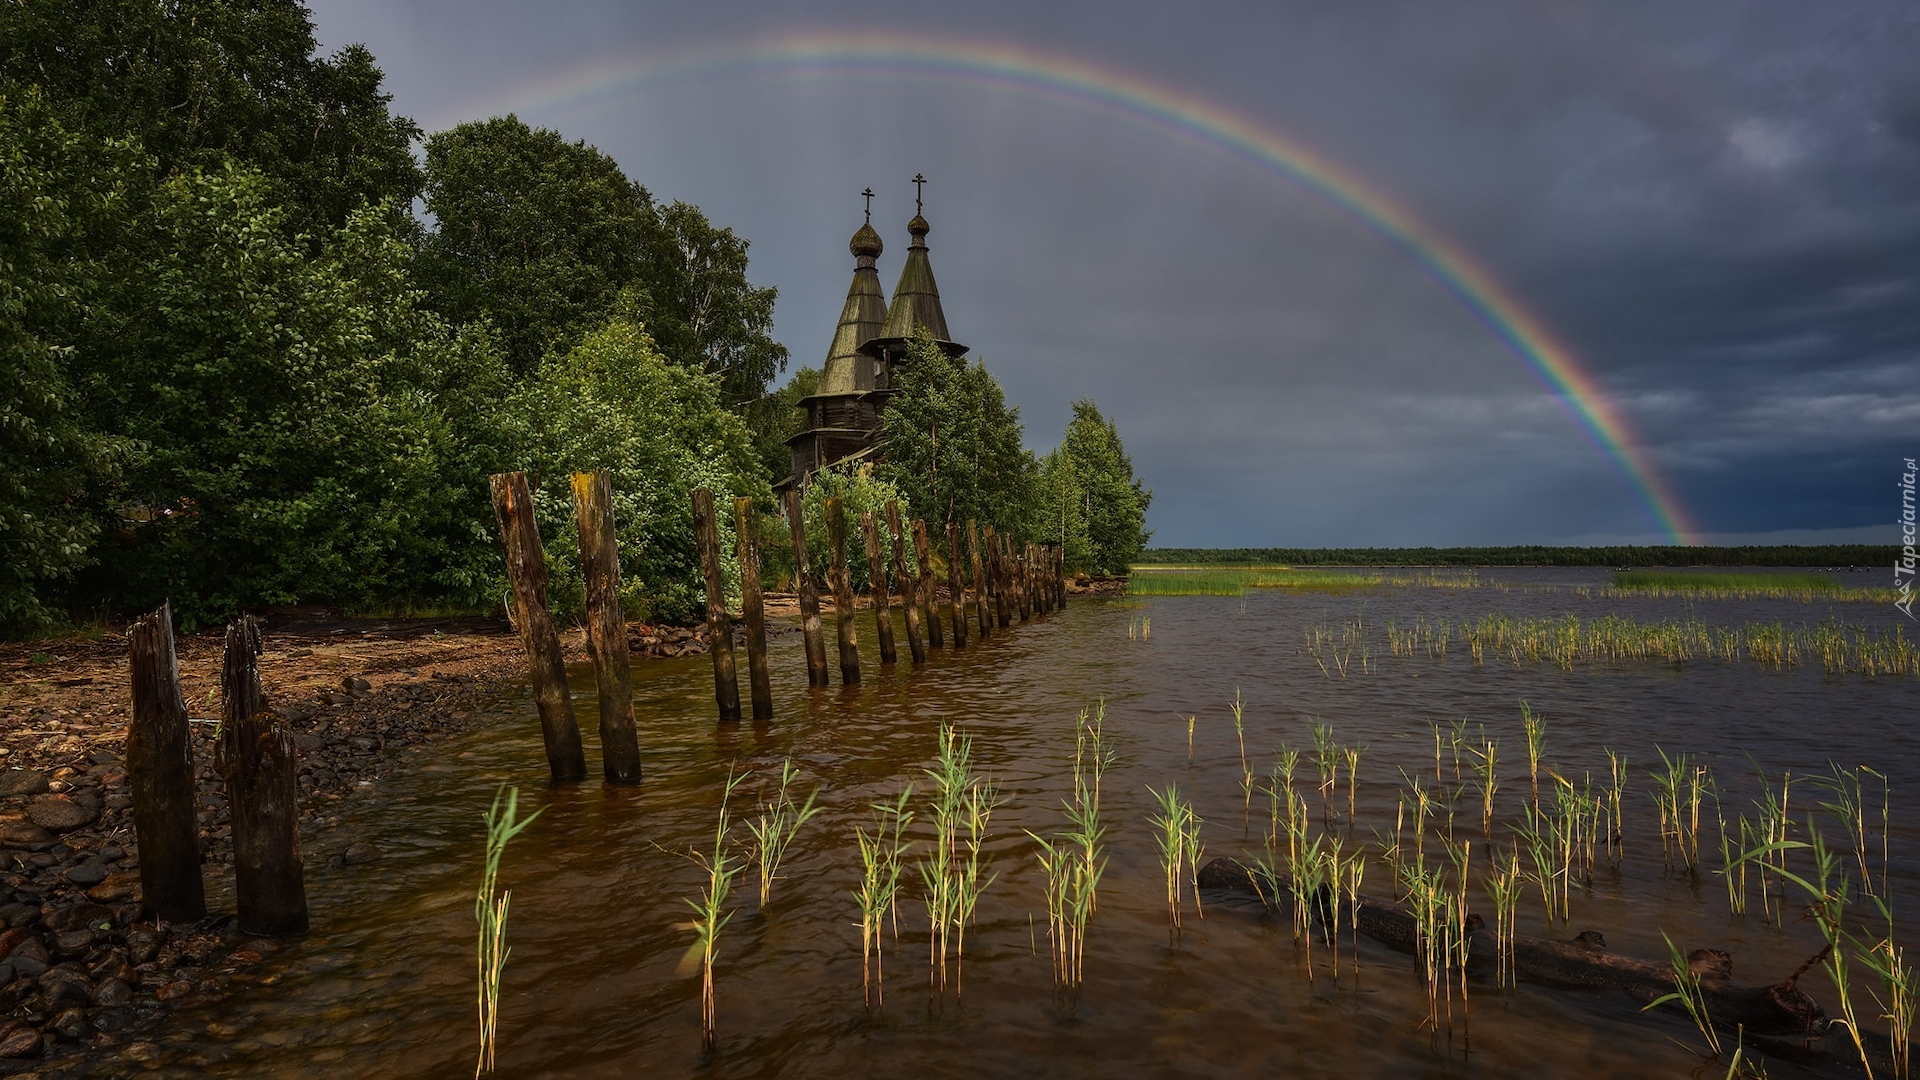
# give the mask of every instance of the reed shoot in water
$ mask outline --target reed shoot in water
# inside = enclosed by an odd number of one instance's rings
[[[1539,789],[1538,776],[1543,749],[1546,725],[1544,716],[1534,712],[1527,701],[1522,700],[1520,704],[1527,748],[1530,778],[1530,801],[1536,809],[1539,805]]]
[[[759,872],[759,904],[764,910],[769,904],[772,886],[788,848],[802,826],[822,810],[816,803],[819,790],[817,786],[801,805],[794,802],[792,787],[798,773],[789,757],[783,761],[776,798],[762,804],[760,816],[747,824],[754,839],[753,860]]]
[[[997,795],[988,780],[972,771],[972,739],[959,735],[951,725],[943,725],[939,731],[936,766],[925,771],[931,783],[929,815],[935,834],[932,847],[919,864],[929,922],[929,986],[945,991],[949,954],[963,959],[965,926],[973,919],[979,896],[994,878],[980,876],[982,843]]]
[[[1497,769],[1498,765],[1497,742],[1493,740],[1483,740],[1480,747],[1469,752],[1474,760],[1473,769],[1481,797],[1483,814],[1483,833],[1491,839],[1495,800],[1499,785]]]
[[[894,803],[872,803],[873,833],[856,825],[856,839],[863,865],[861,887],[853,893],[861,914],[863,957],[863,994],[870,1007],[883,1002],[884,980],[881,936],[889,916],[896,918],[904,856],[911,846],[903,834],[915,815],[909,808],[914,785],[908,783]]]
[[[1496,952],[1496,986],[1514,986],[1514,944],[1518,901],[1527,884],[1527,877],[1521,867],[1517,845],[1504,856],[1495,851],[1491,859],[1491,871],[1483,887],[1493,902]]]
[[[690,927],[696,936],[690,955],[698,953],[701,975],[701,1015],[703,1047],[710,1050],[715,1046],[717,1032],[714,984],[714,966],[719,936],[734,914],[724,908],[734,880],[742,870],[732,850],[729,802],[735,790],[748,774],[735,775],[730,771],[723,791],[711,852],[691,852],[688,857],[707,872],[707,882],[699,898],[685,900],[696,916]]]
[[[1705,996],[1700,987],[1700,975],[1692,970],[1689,960],[1662,930],[1669,950],[1675,990],[1643,1006],[1643,1012],[1670,1003],[1681,1005],[1707,1042],[1711,1059],[1718,1059],[1723,1052],[1718,1033],[1708,1013]]]
[[[510,906],[510,890],[497,890],[498,869],[506,844],[535,820],[544,808],[522,819],[517,816],[518,788],[501,786],[484,818],[488,830],[483,859],[483,878],[475,899],[475,918],[479,925],[477,951],[480,1048],[475,1077],[494,1070],[500,982],[510,950],[503,939]]]
[[[1203,850],[1200,840],[1200,821],[1191,803],[1181,799],[1176,786],[1170,783],[1164,791],[1156,791],[1149,786],[1147,790],[1155,797],[1160,811],[1150,818],[1160,852],[1161,863],[1165,876],[1170,925],[1175,931],[1182,928],[1182,907],[1186,883],[1195,881]],[[1197,885],[1194,890],[1196,913],[1200,909]]]

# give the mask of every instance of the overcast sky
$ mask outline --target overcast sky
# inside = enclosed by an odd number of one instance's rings
[[[1889,3],[1388,2],[1340,3],[651,3],[608,0],[325,0],[313,12],[326,47],[365,41],[384,67],[397,108],[433,130],[507,110],[603,148],[658,198],[689,200],[752,241],[752,278],[779,288],[777,332],[799,367],[823,360],[852,269],[846,246],[870,184],[889,289],[905,252],[915,172],[926,174],[931,254],[952,332],[1000,377],[1036,451],[1054,445],[1075,398],[1090,395],[1117,425],[1153,498],[1156,545],[1285,546],[1661,541],[1661,527],[1636,487],[1526,362],[1400,249],[1335,203],[1268,167],[1111,107],[908,63],[837,67],[743,62],[760,47],[799,35],[882,34],[927,42],[1017,46],[1185,96],[1354,173],[1484,268],[1579,359],[1688,514],[1713,541],[1894,541],[1901,459],[1920,452],[1920,5]],[[556,97],[556,82],[625,64],[655,75]]]

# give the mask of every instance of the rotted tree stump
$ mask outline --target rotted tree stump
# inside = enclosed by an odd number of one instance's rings
[[[206,914],[197,824],[189,719],[180,687],[169,605],[163,604],[158,610],[135,621],[128,630],[132,709],[125,749],[144,906],[159,919],[174,922],[194,922]]]
[[[222,718],[216,749],[216,766],[226,784],[234,854],[237,924],[241,932],[266,936],[289,936],[306,933],[309,922],[299,841],[295,746],[286,722],[267,708],[256,665],[262,646],[258,621],[246,615],[227,626],[222,672]]]
[[[743,616],[746,632],[752,717],[757,722],[765,722],[774,718],[766,644],[764,599],[762,592],[758,522],[752,499],[741,497],[734,500],[741,576]]]
[[[950,521],[946,525],[947,553],[951,618],[955,649],[965,648],[967,639],[968,623],[964,588],[962,583],[960,528],[959,523]]]
[[[876,517],[871,511],[861,513],[860,518],[868,564],[870,592],[876,623],[876,634],[882,664],[890,664],[898,662],[890,608],[886,567]]]
[[[846,553],[846,523],[843,499],[831,496],[825,502],[830,558],[829,583],[834,595],[839,647],[839,660],[843,685],[853,685],[861,682],[853,594]]]

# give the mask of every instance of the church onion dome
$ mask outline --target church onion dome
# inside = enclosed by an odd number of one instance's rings
[[[857,257],[876,258],[883,252],[883,244],[881,236],[869,223],[865,223],[853,236],[849,245],[850,253]]]
[[[884,324],[877,336],[863,346],[862,351],[878,357],[885,351],[905,344],[921,329],[927,330],[944,351],[953,356],[965,354],[966,348],[951,341],[938,289],[931,267],[926,240],[931,225],[917,212],[907,226],[913,238],[900,274]]]

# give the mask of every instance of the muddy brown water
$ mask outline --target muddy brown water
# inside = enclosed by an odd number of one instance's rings
[[[1518,815],[1527,786],[1520,698],[1546,714],[1548,763],[1604,778],[1607,746],[1631,757],[1625,864],[1575,895],[1571,928],[1546,925],[1536,893],[1521,904],[1521,933],[1558,937],[1597,928],[1616,951],[1663,958],[1662,929],[1685,947],[1727,948],[1739,976],[1758,983],[1782,978],[1817,949],[1813,928],[1730,917],[1720,882],[1663,873],[1646,773],[1656,744],[1710,760],[1734,810],[1750,810],[1752,759],[1771,772],[1870,763],[1893,779],[1896,904],[1917,905],[1915,679],[1845,677],[1716,661],[1531,667],[1472,662],[1458,637],[1446,658],[1385,656],[1384,622],[1563,613],[1812,623],[1830,613],[1820,604],[1589,600],[1571,590],[1605,581],[1601,571],[1481,571],[1482,587],[1083,602],[913,667],[880,668],[864,626],[865,684],[810,692],[797,633],[774,638],[776,723],[717,731],[706,658],[637,663],[634,676],[646,781],[636,792],[589,783],[549,788],[532,701],[515,698],[499,725],[432,748],[341,806],[329,843],[368,840],[385,854],[376,864],[309,868],[314,933],[265,965],[275,984],[175,1015],[158,1035],[161,1074],[232,1077],[471,1076],[476,1048],[473,904],[486,805],[498,784],[515,783],[541,816],[509,849],[500,876],[513,891],[497,1065],[500,1076],[1267,1076],[1628,1076],[1692,1074],[1701,1067],[1689,1025],[1614,995],[1475,985],[1468,1029],[1438,1036],[1421,1026],[1426,1004],[1410,958],[1362,942],[1358,970],[1308,972],[1287,923],[1241,906],[1215,906],[1170,940],[1146,786],[1176,783],[1198,803],[1208,858],[1259,847],[1261,803],[1243,819],[1239,751],[1227,703],[1238,688],[1246,704],[1246,751],[1262,777],[1280,743],[1311,748],[1307,716],[1327,720],[1342,743],[1360,743],[1359,829],[1392,827],[1400,768],[1433,770],[1431,723],[1467,717],[1501,742],[1502,818]],[[992,819],[993,881],[968,936],[961,994],[929,995],[925,913],[911,884],[885,957],[884,1007],[863,1006],[853,826],[931,763],[940,721],[959,723],[1006,801]],[[765,912],[750,874],[739,880],[717,958],[718,1049],[701,1050],[698,977],[675,973],[689,944],[686,901],[705,880],[684,852],[711,839],[721,786],[730,767],[754,772],[735,805],[738,841],[763,785],[790,755],[826,809],[800,833]],[[1104,785],[1111,856],[1087,942],[1086,983],[1075,1003],[1052,990],[1041,879],[1026,832],[1062,829],[1076,716],[1103,701],[1116,762]],[[1329,678],[1305,652],[1307,628],[1360,618],[1376,636],[1367,670]],[[576,703],[597,773],[591,674],[575,671]],[[1856,603],[1830,609],[1848,622],[1891,626],[1898,613]],[[1840,1074],[1772,1060],[1772,1076]],[[1129,623],[1150,617],[1150,639],[1129,641]],[[1366,891],[1385,892],[1387,870],[1370,867]],[[1459,829],[1478,838],[1477,811],[1465,805]],[[1833,993],[1812,973],[1803,984],[1830,1006]],[[88,1072],[117,1074],[129,1065],[103,1058]],[[1797,817],[1814,807],[1810,788],[1796,791]],[[1198,716],[1189,765],[1186,715]]]

